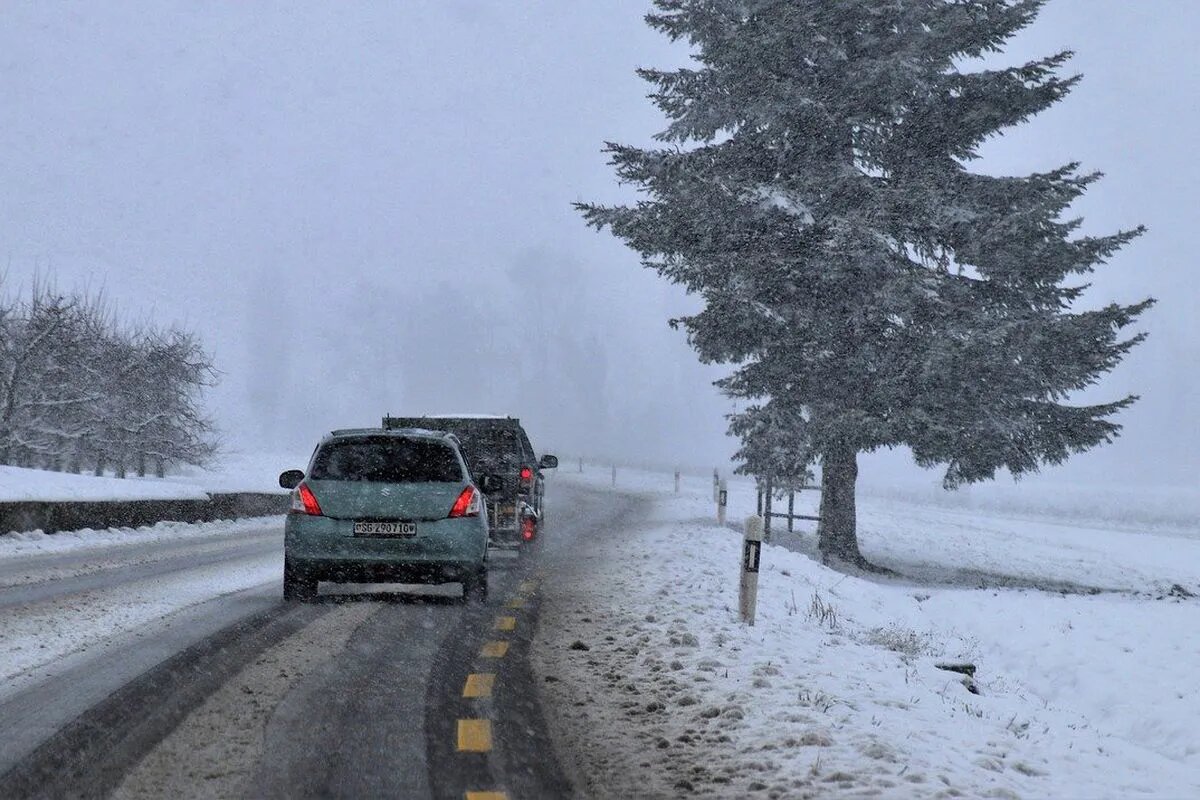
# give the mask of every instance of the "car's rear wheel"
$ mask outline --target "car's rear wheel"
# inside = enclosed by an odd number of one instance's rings
[[[317,595],[318,587],[318,579],[292,564],[289,560],[285,558],[283,584],[283,597],[285,601],[300,601],[312,599]]]
[[[468,603],[481,604],[486,601],[488,592],[488,572],[486,564],[474,572],[465,577],[463,581],[463,593],[464,601]]]

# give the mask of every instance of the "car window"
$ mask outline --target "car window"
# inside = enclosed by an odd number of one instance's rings
[[[511,429],[477,429],[456,431],[462,445],[463,454],[473,473],[507,467],[519,467],[523,459],[523,451],[516,432]]]
[[[452,448],[437,441],[391,437],[364,437],[355,439],[342,439],[324,444],[316,454],[308,478],[315,480],[361,481],[401,483],[410,482],[462,482],[465,478],[460,461]]]

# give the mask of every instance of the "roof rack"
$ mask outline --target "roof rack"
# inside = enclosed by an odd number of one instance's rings
[[[359,428],[337,429],[330,432],[329,436],[367,435],[385,433],[412,433],[440,437],[440,438],[453,437],[450,433],[433,429],[415,427],[406,425],[381,428]]]
[[[493,421],[506,422],[519,425],[520,419],[509,415],[453,414],[422,415],[407,417],[394,417],[386,413],[382,420],[382,429],[387,430],[406,428],[421,427],[421,422],[425,420],[432,422],[450,420],[476,421],[483,422]]]

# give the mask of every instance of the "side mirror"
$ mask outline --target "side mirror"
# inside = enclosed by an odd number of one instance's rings
[[[539,463],[539,469],[553,469],[558,467],[558,460],[556,456],[547,454],[542,456]]]
[[[291,490],[296,488],[300,484],[304,478],[304,473],[302,470],[294,469],[283,472],[279,477],[279,484],[282,488]]]
[[[501,488],[501,482],[499,477],[491,474],[480,475],[477,481],[478,488],[485,494],[489,494]]]

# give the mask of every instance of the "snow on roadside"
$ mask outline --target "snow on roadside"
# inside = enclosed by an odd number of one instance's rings
[[[180,472],[163,478],[131,476],[127,478],[66,473],[44,470],[0,466],[0,502],[98,502],[107,501],[207,499],[210,493],[284,493],[278,484],[279,473],[290,468],[304,468],[308,457],[285,454],[225,454],[218,463],[206,468],[185,465]]]
[[[123,479],[30,469],[0,465],[0,502],[23,502],[28,501],[71,502],[128,500],[160,500],[207,499],[208,495],[199,486],[150,478],[133,478]]]
[[[966,586],[1038,584],[1044,586],[1075,584],[1078,588],[1117,589],[1161,595],[1177,584],[1200,595],[1200,517],[1193,517],[1189,526],[1143,523],[1133,526],[1119,509],[1095,509],[1098,515],[1116,514],[1114,518],[1099,521],[1093,516],[1072,522],[1068,516],[1077,498],[1068,498],[1062,508],[1050,509],[1044,496],[1040,501],[1050,516],[1034,517],[1025,509],[1018,513],[992,508],[958,508],[866,495],[858,498],[859,540],[869,558],[916,580]],[[620,468],[617,487],[642,492],[670,492],[674,483],[670,474]],[[755,488],[747,478],[730,479],[728,518],[737,521],[755,512]],[[811,554],[815,522],[797,522],[797,534],[789,538],[780,519],[773,522],[777,541]],[[610,471],[589,465],[584,474],[564,470],[554,479],[601,488],[610,488]],[[711,480],[684,475],[684,495],[699,499],[701,514],[712,515]],[[796,513],[817,514],[818,492],[797,494]],[[1167,516],[1166,510],[1149,501],[1135,516],[1149,520]],[[775,511],[787,506],[777,501]]]
[[[619,482],[644,492],[654,487],[658,514],[651,523],[591,541],[574,562],[546,575],[534,667],[542,674],[558,725],[596,797],[1063,797],[1100,798],[1200,796],[1200,696],[1190,675],[1200,646],[1200,600],[1132,592],[1080,594],[1021,588],[974,588],[959,581],[873,581],[829,571],[805,555],[772,545],[764,549],[757,625],[749,628],[736,621],[739,536],[713,523],[710,492],[702,481],[689,481],[682,497],[662,493],[663,476],[625,474]],[[1116,534],[1096,540],[1044,527],[1013,541],[983,512],[960,521],[936,515],[910,525],[911,508],[872,510],[864,546],[905,524],[889,555],[904,563],[922,563],[926,579],[942,571],[957,577],[964,564],[995,571],[1036,543],[1038,564],[1022,563],[1029,577],[1048,576],[1088,584],[1094,567],[1111,562],[1106,578],[1117,577],[1124,558],[1133,562],[1141,581],[1159,566],[1158,552],[1188,541],[1150,542],[1146,559]],[[978,695],[937,662],[976,663]],[[983,528],[986,543],[958,556],[957,544],[975,534],[971,525]],[[1200,561],[1192,560],[1171,577],[1196,582]],[[608,474],[582,477],[584,484],[607,485]],[[581,481],[566,472],[556,480]]]
[[[0,697],[42,677],[38,670],[74,652],[102,650],[123,633],[134,631],[180,610],[214,598],[278,580],[282,572],[282,550],[282,546],[277,553],[231,561],[130,582],[107,588],[62,596],[28,606],[4,609],[0,616],[0,640],[5,644],[0,656]]]
[[[39,531],[0,533],[0,568],[7,567],[23,557],[106,549],[117,549],[161,542],[217,538],[235,537],[269,528],[283,529],[283,516],[273,516],[195,523],[168,521],[149,526],[134,528],[85,529],[49,534]]]

